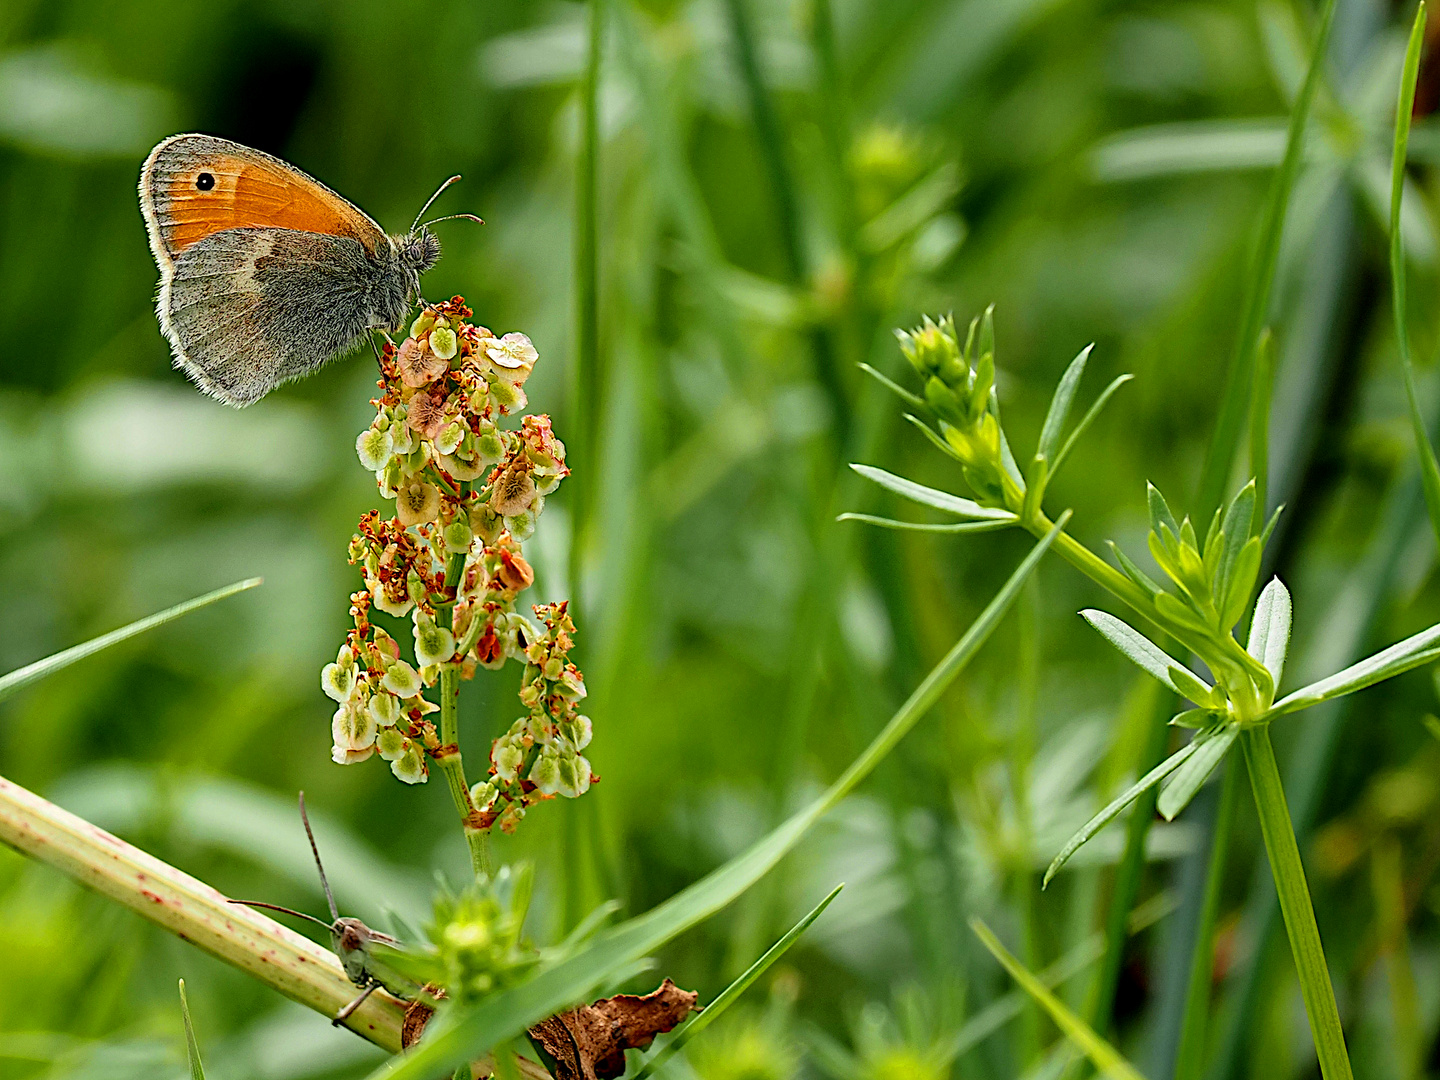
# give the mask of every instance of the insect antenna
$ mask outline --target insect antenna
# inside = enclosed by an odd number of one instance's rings
[[[416,216],[410,232],[414,232],[419,226],[420,220],[428,209],[444,190],[461,179],[459,174],[452,176],[442,183],[427,201]]]
[[[423,223],[419,228],[427,228],[433,224],[449,220],[462,219],[470,220],[483,225],[485,221],[476,215],[468,213],[458,213],[429,220]]]
[[[329,885],[307,815],[303,790],[299,795],[299,806],[302,819],[317,867],[322,885],[333,921],[339,919],[338,910]]]
[[[279,912],[310,921],[327,929],[332,929],[332,925],[311,915],[278,905],[256,901],[230,899],[228,902],[233,904],[265,909]]]

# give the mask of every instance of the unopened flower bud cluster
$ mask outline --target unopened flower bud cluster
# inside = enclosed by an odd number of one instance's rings
[[[993,318],[989,311],[971,322],[963,348],[959,342],[952,316],[947,316],[937,322],[925,315],[921,326],[908,331],[896,330],[901,350],[922,378],[925,401],[939,418],[942,435],[961,461],[964,478],[982,504],[1014,508],[1024,495],[1019,486],[1004,466],[1001,450],[1001,429],[992,399],[995,377]]]
[[[526,664],[528,692],[535,648],[543,648],[542,667],[562,632],[568,650],[569,619],[563,631],[542,630],[515,609],[516,599],[535,579],[522,551],[550,494],[567,474],[565,450],[546,416],[522,416],[518,427],[501,428],[502,418],[519,414],[527,404],[524,386],[538,355],[525,334],[499,336],[468,321],[472,313],[458,297],[422,311],[399,347],[387,344],[383,354],[375,419],[356,441],[357,458],[374,473],[382,497],[396,500],[393,518],[372,510],[363,516],[349,549],[350,561],[361,568],[365,586],[350,597],[353,627],[335,660],[322,671],[322,689],[338,704],[332,723],[334,761],[347,765],[379,754],[403,782],[419,783],[428,779],[428,760],[441,746],[433,715],[440,708],[423,693],[437,683],[444,665],[454,665],[466,679],[480,666],[496,669],[512,658]],[[532,793],[579,795],[591,779],[550,782],[554,759],[573,763],[583,743],[573,738],[547,755],[538,780],[501,779],[488,803],[521,806]],[[414,661],[405,659],[399,642],[370,620],[374,610],[410,621]],[[505,777],[512,739],[496,740],[493,773]],[[459,581],[447,590],[445,569],[453,556],[464,556]],[[581,674],[565,661],[562,683],[584,694]],[[542,705],[526,700],[532,719]]]

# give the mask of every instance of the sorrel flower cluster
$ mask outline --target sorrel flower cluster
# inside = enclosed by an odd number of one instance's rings
[[[360,462],[374,472],[381,495],[395,500],[395,516],[385,519],[375,509],[363,515],[349,549],[350,562],[361,567],[365,586],[351,596],[352,631],[321,679],[324,692],[338,703],[332,722],[333,760],[346,765],[380,754],[398,778],[412,784],[426,781],[432,763],[446,770],[468,830],[513,827],[531,802],[558,794],[576,798],[593,779],[582,751],[590,740],[591,722],[575,708],[585,695],[583,675],[568,659],[574,628],[563,603],[532,608],[543,627],[515,609],[517,597],[535,578],[522,552],[549,495],[567,474],[564,445],[554,436],[548,416],[523,415],[517,428],[501,428],[501,419],[520,413],[528,403],[523,387],[538,356],[527,336],[515,332],[500,337],[468,320],[473,312],[458,298],[423,310],[398,348],[388,343],[381,357],[375,420],[355,442]],[[459,678],[472,678],[478,667],[499,668],[512,658],[526,665],[520,698],[528,713],[492,745],[490,778],[467,790],[456,743],[455,696]],[[414,662],[407,661],[397,640],[370,620],[374,611],[410,620]],[[438,684],[438,704],[425,695]]]

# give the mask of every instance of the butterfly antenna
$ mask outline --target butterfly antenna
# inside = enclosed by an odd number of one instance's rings
[[[329,885],[307,815],[303,791],[299,795],[299,805],[302,819],[316,863],[323,889],[325,893],[332,919],[339,920],[338,910]]]
[[[452,176],[442,183],[427,201],[417,215],[412,226],[411,232],[418,228],[420,220],[429,208],[442,192],[461,179],[459,174]]]
[[[458,213],[430,220],[423,223],[420,227],[424,229],[436,223],[449,220],[462,219],[469,220],[483,225],[485,221],[476,215],[468,213]]]
[[[258,901],[240,900],[230,899],[228,903],[275,911],[312,922],[327,929],[333,929],[332,925],[306,913],[300,912],[286,907]]]

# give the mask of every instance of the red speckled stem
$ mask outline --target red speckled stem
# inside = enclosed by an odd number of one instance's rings
[[[358,993],[344,974],[334,954],[254,910],[229,903],[218,891],[0,776],[0,841],[57,869],[306,1006],[332,1017]],[[351,1030],[390,1052],[399,1052],[405,1004],[379,989],[345,1023]]]

